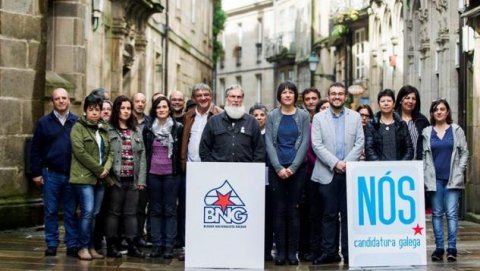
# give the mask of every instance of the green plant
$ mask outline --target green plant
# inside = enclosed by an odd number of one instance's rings
[[[216,0],[214,1],[213,24],[213,30],[212,28],[213,36],[213,50],[212,55],[213,63],[216,64],[220,56],[221,57],[224,53],[223,47],[222,45],[218,40],[218,36],[220,32],[224,29],[227,16],[223,9],[222,8],[221,4],[221,0]]]

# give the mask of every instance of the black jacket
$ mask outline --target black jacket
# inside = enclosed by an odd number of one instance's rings
[[[365,131],[365,153],[367,161],[378,161],[385,160],[383,156],[383,138],[379,131],[380,127],[380,112],[378,112],[367,124]],[[404,121],[402,121],[398,114],[394,112],[395,128],[395,138],[396,146],[391,146],[396,148],[396,155],[397,160],[412,160],[414,155],[414,151],[411,139],[407,125]]]
[[[222,113],[211,117],[208,121],[203,132],[199,152],[202,162],[264,162],[265,158],[265,147],[258,123],[255,118],[245,113],[242,118],[235,120],[230,119],[224,111]],[[234,121],[235,125],[231,126]]]
[[[414,158],[417,160],[422,160],[423,155],[423,151],[422,134],[423,129],[430,125],[430,124],[427,118],[422,114],[418,112],[417,114],[412,115],[412,119],[414,122],[414,124],[418,133],[418,137],[417,142],[413,142],[411,143],[416,144],[416,154]],[[401,117],[401,114],[398,110],[397,112]]]
[[[182,137],[183,128],[182,124],[177,122],[173,119],[174,123],[171,132],[174,141],[173,145],[172,158],[171,156],[172,162],[172,174],[177,175],[183,173],[182,168],[180,162],[180,149]],[[147,163],[147,175],[150,171],[151,160],[152,154],[152,146],[155,139],[155,136],[152,130],[152,127],[154,120],[153,120],[148,123],[148,126],[145,126],[143,130],[143,138],[145,146]]]

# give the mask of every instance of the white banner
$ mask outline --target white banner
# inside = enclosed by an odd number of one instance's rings
[[[265,163],[214,163],[198,162],[196,163],[187,163],[186,188],[186,233],[185,268],[241,268],[264,269],[264,226],[265,204]]]
[[[348,216],[349,262],[350,267],[375,266],[393,266],[426,265],[427,261],[426,254],[426,235],[423,166],[422,161],[393,161],[389,162],[347,162],[347,196]]]

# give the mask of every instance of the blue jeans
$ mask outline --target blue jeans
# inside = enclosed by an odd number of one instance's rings
[[[77,247],[78,235],[77,229],[78,221],[76,215],[76,205],[77,203],[73,187],[69,183],[69,176],[59,173],[51,171],[45,168],[42,175],[44,180],[43,191],[44,212],[45,234],[46,243],[48,247],[58,247],[59,243],[58,216],[60,205],[63,204],[64,218],[65,236],[64,238],[67,248],[73,248]]]
[[[79,199],[80,213],[79,236],[79,248],[93,248],[93,237],[94,221],[95,217],[100,211],[105,189],[102,184],[93,185],[87,184],[74,184],[75,191]]]
[[[456,249],[456,237],[458,225],[458,206],[460,193],[460,189],[448,189],[446,188],[448,180],[436,180],[436,191],[432,193],[432,221],[436,247],[440,249],[444,249],[443,220],[443,214],[446,213],[448,236],[448,248],[452,249]]]
[[[181,180],[181,176],[163,175],[148,174],[147,187],[149,198],[149,205],[150,209],[149,213],[151,224],[151,236],[153,246],[169,247],[173,247],[176,236],[177,222],[177,204],[178,192]]]

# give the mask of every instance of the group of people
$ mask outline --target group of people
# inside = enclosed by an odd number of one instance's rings
[[[83,260],[100,259],[101,239],[106,236],[106,257],[122,257],[118,247],[121,240],[127,241],[129,257],[145,257],[140,247],[144,240],[144,227],[153,246],[148,257],[172,259],[174,243],[185,244],[185,194],[187,162],[264,162],[268,168],[265,203],[265,260],[274,260],[276,265],[298,265],[300,260],[320,264],[340,262],[348,263],[348,244],[346,190],[346,166],[349,161],[424,160],[425,186],[432,204],[432,219],[436,245],[432,260],[441,261],[444,255],[443,214],[447,217],[448,234],[447,259],[454,262],[457,256],[456,241],[460,189],[464,188],[464,172],[469,157],[463,129],[453,123],[448,102],[441,98],[430,105],[430,122],[420,111],[420,96],[417,89],[408,85],[401,88],[396,98],[391,89],[381,90],[377,98],[379,112],[374,115],[369,105],[361,105],[354,111],[345,106],[348,96],[344,84],[334,82],[328,89],[326,98],[322,99],[319,90],[312,87],[300,92],[292,81],[284,81],[277,87],[276,96],[279,106],[270,111],[262,104],[254,104],[247,113],[244,104],[244,91],[240,85],[233,85],[225,90],[225,104],[223,109],[212,104],[212,91],[208,85],[200,83],[193,86],[191,96],[186,111],[183,93],[175,91],[168,97],[154,94],[149,114],[145,115],[146,99],[140,92],[131,97],[119,96],[111,103],[104,89],[96,90],[86,97],[83,105],[84,115],[79,118],[69,111],[69,98],[66,89],[55,89],[52,94],[53,112],[39,119],[32,142],[31,165],[34,183],[43,186],[45,221],[46,256],[54,256],[59,245],[58,210],[63,207],[67,254]],[[300,94],[304,106],[296,106]],[[273,243],[277,253],[272,257]]]

